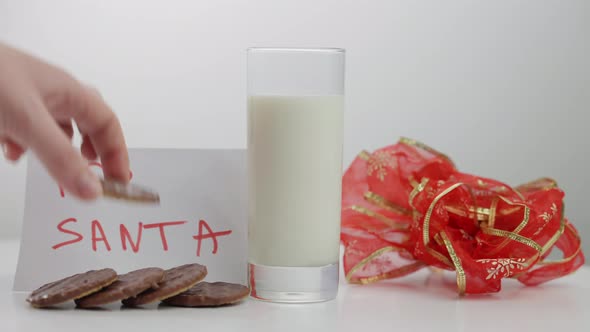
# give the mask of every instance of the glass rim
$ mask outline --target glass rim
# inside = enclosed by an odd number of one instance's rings
[[[289,52],[294,53],[298,52],[305,53],[344,53],[347,51],[343,48],[325,47],[312,48],[312,47],[306,48],[308,47],[250,47],[246,49],[248,53],[257,52]]]

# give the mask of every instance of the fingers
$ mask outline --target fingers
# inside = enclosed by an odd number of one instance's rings
[[[69,192],[81,199],[96,199],[102,192],[101,186],[96,175],[89,169],[88,164],[76,150],[72,145],[67,135],[54,120],[47,110],[45,110],[43,104],[39,101],[38,110],[34,112],[36,119],[31,125],[31,133],[28,144],[35,153],[54,179],[58,182]]]
[[[74,132],[73,127],[71,121],[67,121],[69,122],[61,123],[59,125],[62,130],[63,130],[67,137],[71,140],[73,137]]]
[[[105,177],[117,179],[123,181],[129,181],[129,161],[127,149],[121,126],[118,119],[111,109],[107,106],[101,97],[94,90],[81,86],[71,87],[69,100],[73,101],[69,106],[69,114],[76,122],[79,129],[85,135],[81,150],[86,157],[95,157],[90,159],[94,159],[98,156],[102,163]]]
[[[14,162],[18,161],[25,151],[25,149],[10,139],[6,138],[8,139],[0,139],[0,143],[2,146],[3,153],[5,158],[10,161]]]
[[[0,138],[0,142],[5,159],[14,162],[18,161],[26,151],[26,147],[19,144],[9,138]],[[73,128],[71,122],[69,123],[63,123],[59,125],[66,135],[71,140],[73,137]],[[96,158],[96,154],[94,154],[94,159]],[[90,160],[92,158],[86,157]]]
[[[81,151],[84,157],[89,160],[94,160],[98,158],[97,154],[88,135],[84,135],[81,147]]]

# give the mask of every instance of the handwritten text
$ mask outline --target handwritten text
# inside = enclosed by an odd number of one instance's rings
[[[119,224],[119,232],[121,247],[121,251],[128,251],[128,249],[134,253],[138,253],[141,249],[142,237],[144,230],[157,230],[160,238],[161,247],[163,251],[168,251],[170,246],[166,235],[166,230],[172,227],[176,227],[189,224],[189,221],[183,220],[178,221],[168,221],[152,223],[146,223],[138,222],[134,237],[131,230],[124,224]],[[197,234],[192,236],[196,243],[196,256],[200,256],[203,240],[211,240],[212,246],[211,254],[216,255],[219,249],[219,238],[230,235],[232,230],[214,231],[205,220],[198,220]],[[51,247],[54,251],[84,241],[85,237],[82,233],[73,229],[80,229],[80,227],[75,227],[78,222],[77,218],[68,218],[61,221],[57,226],[57,232],[68,235],[70,239],[56,244]],[[111,242],[107,236],[100,221],[95,219],[90,222],[90,239],[93,251],[105,250],[109,253],[112,249]]]

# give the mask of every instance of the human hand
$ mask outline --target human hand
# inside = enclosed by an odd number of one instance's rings
[[[118,118],[102,99],[97,92],[83,85],[64,71],[32,56],[0,43],[0,143],[3,147],[5,158],[16,162],[28,148],[38,157],[53,178],[67,191],[81,199],[87,200],[97,198],[102,191],[98,178],[89,168],[85,157],[90,160],[100,158],[105,176],[125,182],[129,180],[129,164],[127,148]],[[81,155],[71,143],[73,133],[73,120],[82,136]]]

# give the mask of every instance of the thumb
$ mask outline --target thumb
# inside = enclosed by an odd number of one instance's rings
[[[84,200],[96,199],[102,192],[102,188],[97,176],[88,168],[88,163],[74,147],[64,132],[41,103],[39,102],[41,110],[35,113],[28,136],[28,144],[33,151],[44,165],[52,177],[67,191],[77,197]]]

